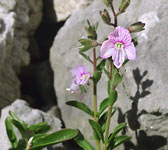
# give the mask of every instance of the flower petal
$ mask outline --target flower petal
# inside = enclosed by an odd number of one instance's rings
[[[114,62],[113,62],[116,67],[119,68],[121,67],[124,62],[126,54],[125,54],[124,50],[120,51],[122,50],[118,51],[120,50],[116,50],[116,55],[113,57],[114,59],[113,58]]]
[[[101,47],[100,52],[100,56],[103,58],[108,58],[113,55],[112,54],[112,53],[114,49],[114,45],[111,40],[107,40],[105,41],[104,41]]]
[[[116,43],[116,42],[120,42],[124,44],[125,46],[130,45],[131,41],[131,37],[129,31],[126,29],[120,26],[119,26],[115,28],[114,32],[113,32],[110,34],[109,34],[108,38],[112,40],[112,41]]]
[[[70,88],[72,91],[77,91],[79,85],[78,85],[74,83],[76,82],[72,81]]]
[[[124,48],[125,51],[128,59],[131,60],[135,60],[136,58],[136,51],[135,47],[133,43],[132,42],[129,46]]]

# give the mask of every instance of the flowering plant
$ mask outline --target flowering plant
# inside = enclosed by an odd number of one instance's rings
[[[118,135],[118,133],[126,127],[126,123],[122,123],[117,126],[111,134],[110,132],[110,121],[112,117],[116,111],[116,107],[114,105],[117,100],[118,94],[116,88],[122,80],[123,76],[120,71],[120,67],[121,68],[130,60],[136,60],[136,47],[138,43],[136,37],[132,38],[131,35],[132,32],[138,32],[144,30],[145,24],[141,22],[137,22],[133,24],[126,28],[118,26],[118,16],[123,13],[130,4],[130,0],[122,0],[120,4],[118,12],[116,13],[113,6],[113,0],[104,0],[104,4],[108,7],[110,7],[114,18],[114,22],[111,22],[111,18],[109,12],[105,9],[102,11],[100,11],[100,15],[105,24],[114,27],[114,31],[108,35],[108,39],[101,43],[97,41],[97,32],[98,24],[92,26],[88,19],[88,25],[85,29],[89,38],[81,39],[79,41],[81,45],[79,49],[80,56],[82,56],[93,65],[93,74],[89,73],[84,66],[78,66],[71,70],[73,80],[71,86],[71,91],[75,92],[79,91],[82,95],[83,90],[78,89],[83,89],[85,84],[87,84],[89,79],[93,81],[93,102],[94,106],[93,110],[83,103],[78,101],[68,101],[67,104],[68,105],[75,107],[83,111],[93,118],[88,120],[93,130],[93,138],[96,144],[96,148],[89,143],[84,137],[82,133],[80,138],[76,138],[75,140],[79,146],[86,150],[102,150],[113,150],[121,144],[125,142],[131,138],[125,135]],[[107,75],[108,81],[108,97],[102,100],[98,110],[97,101],[97,85],[100,79],[103,72]],[[93,54],[92,58],[85,53],[85,52],[89,50],[93,50]],[[100,56],[97,56],[96,51],[100,45]]]
[[[72,78],[72,82],[70,88],[71,91],[75,92],[79,91],[82,95],[84,91],[84,85],[88,83],[89,79],[93,81],[93,102],[94,106],[93,110],[83,103],[78,101],[68,101],[67,104],[68,105],[75,107],[83,111],[93,118],[88,120],[93,130],[93,138],[96,143],[96,148],[90,144],[79,130],[73,129],[65,129],[49,134],[47,132],[51,127],[45,122],[40,123],[28,126],[26,123],[18,118],[15,113],[9,111],[9,115],[5,121],[6,131],[13,150],[39,150],[50,145],[56,144],[68,140],[74,139],[77,144],[84,150],[112,150],[120,145],[130,139],[130,137],[123,135],[118,135],[118,133],[126,127],[126,123],[122,123],[117,126],[111,134],[110,132],[110,122],[111,118],[117,110],[114,105],[117,100],[118,94],[116,88],[122,80],[123,76],[120,72],[120,68],[126,64],[130,60],[136,60],[136,51],[135,47],[138,43],[136,38],[132,38],[130,33],[134,32],[138,32],[144,30],[145,24],[141,22],[137,22],[133,24],[126,28],[119,26],[118,25],[117,21],[120,14],[124,13],[126,9],[130,4],[130,0],[122,0],[120,4],[118,12],[116,13],[113,6],[113,0],[104,0],[104,3],[106,6],[111,8],[114,18],[114,22],[111,22],[111,18],[109,12],[105,9],[102,11],[100,11],[100,15],[105,24],[114,27],[114,31],[108,35],[108,39],[101,44],[97,40],[97,32],[98,24],[94,25],[91,25],[88,19],[88,25],[89,26],[85,27],[88,37],[88,38],[78,40],[82,46],[78,49],[81,56],[82,56],[93,65],[93,74],[89,73],[85,67],[81,65],[76,67],[71,70]],[[101,78],[103,72],[107,75],[108,81],[108,97],[102,100],[98,110],[97,101],[97,85]],[[93,58],[91,59],[85,52],[92,49],[93,53]],[[18,129],[21,137],[19,140],[15,132],[14,127]],[[96,52],[96,48],[100,46],[100,56],[97,56]]]

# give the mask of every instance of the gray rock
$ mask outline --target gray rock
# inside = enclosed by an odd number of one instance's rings
[[[71,14],[78,10],[84,9],[85,8],[93,2],[93,0],[54,0],[54,7],[57,17],[57,21],[63,21],[67,19]]]
[[[112,129],[118,117],[118,122],[127,121],[129,127],[126,133],[133,136],[132,141],[132,146],[145,138],[148,139],[149,145],[152,146],[157,141],[163,144],[155,145],[155,148],[151,147],[147,147],[146,143],[142,142],[141,143],[143,150],[155,149],[164,150],[168,149],[167,141],[168,139],[166,122],[168,109],[168,99],[167,101],[168,94],[167,90],[168,86],[168,82],[167,78],[168,74],[167,68],[168,54],[167,50],[168,30],[167,31],[168,23],[168,10],[167,12],[168,4],[166,0],[160,1],[155,0],[151,2],[150,0],[132,1],[126,13],[119,16],[118,24],[121,26],[127,27],[132,23],[141,20],[146,23],[146,30],[132,36],[138,36],[139,42],[137,49],[137,60],[128,63],[125,68],[124,79],[118,88],[119,96],[117,104],[120,108],[119,114],[112,119]],[[87,120],[88,116],[82,112],[74,108],[70,107],[64,104],[70,100],[79,100],[79,95],[67,93],[66,88],[70,88],[71,80],[71,75],[69,71],[71,68],[79,64],[84,64],[92,72],[92,68],[89,63],[79,56],[77,48],[79,44],[78,40],[87,37],[83,26],[86,25],[86,19],[89,19],[93,23],[99,21],[98,36],[98,41],[101,42],[106,38],[109,33],[113,31],[112,27],[103,24],[99,15],[99,11],[105,8],[101,1],[102,0],[93,1],[93,4],[84,10],[74,13],[67,21],[56,37],[50,52],[50,59],[53,71],[54,71],[54,85],[58,100],[58,103],[61,109],[63,118],[67,127],[78,128],[89,138],[91,135],[91,130],[88,126]],[[107,96],[107,79],[104,75],[98,86],[98,104],[100,104],[101,100]],[[81,101],[87,104],[91,107],[93,106],[92,101],[92,89],[88,87],[87,89],[87,93]],[[153,133],[150,129],[152,124],[158,130]],[[117,7],[119,2],[115,1]],[[151,136],[156,137],[154,140]],[[140,83],[137,81],[142,79]]]
[[[25,123],[29,125],[34,124],[45,121],[45,122],[49,122],[47,123],[52,126],[52,130],[48,132],[50,133],[61,129],[62,125],[61,121],[57,118],[54,116],[50,114],[45,113],[37,109],[33,109],[29,107],[29,106],[25,101],[21,100],[17,100],[9,106],[3,109],[2,112],[0,122],[0,131],[1,129],[0,138],[1,150],[6,150],[10,148],[11,147],[10,143],[6,134],[5,124],[5,120],[8,115],[9,110],[13,111],[21,120],[25,121]],[[59,144],[53,147],[56,147],[53,149],[58,150],[64,149],[63,148],[62,144]],[[18,130],[17,132],[17,136],[19,136]]]
[[[41,1],[31,0],[28,1],[24,0],[23,1],[17,0],[1,0],[0,5],[0,77],[1,75],[0,82],[1,87],[0,90],[0,109],[8,105],[16,99],[20,97],[20,82],[17,76],[19,72],[21,67],[26,65],[29,64],[30,59],[27,51],[29,44],[29,39],[33,34],[35,31],[41,20],[42,14],[42,3]]]

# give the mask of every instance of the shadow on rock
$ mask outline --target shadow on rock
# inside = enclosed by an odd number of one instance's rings
[[[145,132],[144,130],[140,130],[141,125],[139,121],[139,117],[143,114],[147,114],[148,113],[146,110],[142,110],[139,114],[138,109],[138,104],[140,99],[144,98],[148,95],[152,93],[147,89],[152,86],[153,82],[153,80],[148,79],[144,80],[144,78],[147,74],[149,72],[145,71],[141,74],[139,68],[135,68],[137,69],[133,70],[133,75],[135,82],[137,86],[137,90],[134,96],[130,96],[130,100],[132,101],[131,108],[131,109],[124,113],[122,113],[122,111],[119,107],[118,110],[119,113],[118,118],[118,123],[126,122],[127,120],[129,128],[134,131],[137,143],[137,145],[130,141],[124,144],[125,150],[156,150],[161,147],[167,144],[167,142],[166,138],[163,137],[158,135],[148,136]],[[126,134],[127,132],[127,128],[123,130],[122,134]]]

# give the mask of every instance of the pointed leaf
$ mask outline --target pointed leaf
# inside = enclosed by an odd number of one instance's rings
[[[92,61],[89,56],[88,56],[85,54],[81,52],[80,53],[81,57],[82,56],[87,60],[92,63]]]
[[[109,74],[109,71],[107,69],[103,68],[104,72],[107,76],[110,80]]]
[[[93,117],[94,116],[94,112],[86,105],[83,103],[76,101],[68,101],[66,104],[77,108],[85,112],[91,116]]]
[[[84,137],[80,131],[79,132],[77,136],[77,137],[74,138],[75,142],[81,147],[85,150],[94,150],[94,148]]]
[[[104,143],[104,140],[103,131],[101,127],[98,123],[93,120],[90,119],[89,122],[94,131],[98,137],[99,139],[100,140],[101,139]]]
[[[24,121],[20,120],[19,118],[14,112],[10,111],[9,110],[9,114],[11,117],[13,122],[14,119],[14,122],[18,122],[15,124],[19,124],[20,128],[22,128],[24,130],[28,129],[27,128],[27,126]]]
[[[116,101],[118,96],[117,91],[113,90],[112,90],[109,96],[108,102],[109,100],[109,105],[113,105]]]
[[[106,61],[104,58],[97,66],[97,68],[96,66],[97,70],[102,71],[105,65]]]
[[[123,76],[122,76],[118,73],[116,73],[114,77],[113,86],[115,89],[122,80]]]
[[[10,117],[7,117],[5,121],[6,133],[7,131],[8,138],[11,143],[13,148],[17,148],[18,143],[17,138],[12,125],[12,121]]]
[[[111,134],[109,138],[108,143],[111,143],[114,139],[117,134],[124,128],[126,127],[126,123],[122,123],[120,124],[115,128],[113,133]]]
[[[107,116],[108,112],[105,112],[99,119],[99,121],[98,121],[102,128],[102,130],[104,133],[106,124]],[[111,116],[113,116],[117,109],[118,108],[114,107],[113,106]]]
[[[98,115],[99,117],[108,106],[108,98],[105,98],[101,103],[99,109]]]
[[[94,72],[93,77],[93,81],[96,85],[98,82],[101,78],[102,72],[100,71],[95,71],[97,72]]]
[[[77,136],[78,135],[78,131],[77,130],[69,129],[62,129],[64,130],[60,130],[55,132],[51,134],[45,135],[40,138],[35,136],[32,141],[32,145],[31,149],[34,150],[38,148],[42,148],[47,146],[55,144],[69,140]]]
[[[87,51],[92,48],[94,47],[88,46],[82,46],[79,50],[80,53]]]
[[[112,145],[112,149],[109,150],[112,150],[122,144],[131,139],[132,138],[124,135],[121,136],[115,137],[113,147]]]
[[[35,134],[44,133],[45,133],[51,129],[51,128],[50,124],[49,126],[47,122],[41,122],[37,124],[30,125],[29,130],[33,131]]]

